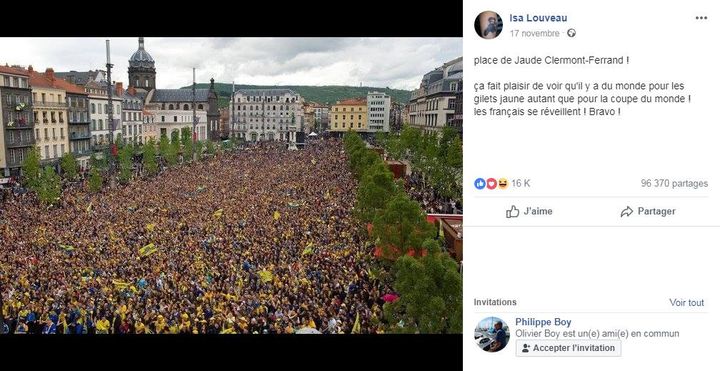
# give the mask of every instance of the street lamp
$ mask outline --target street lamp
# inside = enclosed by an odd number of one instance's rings
[[[112,89],[111,70],[112,66],[110,58],[110,45],[109,40],[106,40],[106,58],[107,62],[106,66],[107,70],[107,85],[108,107],[107,112],[108,116],[109,142],[109,167],[110,187],[115,189],[115,165],[114,156],[116,152],[115,150],[114,137],[115,124],[113,118]]]

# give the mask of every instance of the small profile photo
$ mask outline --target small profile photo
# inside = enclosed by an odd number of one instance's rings
[[[496,12],[490,11],[484,11],[477,16],[474,23],[474,27],[477,34],[481,37],[485,39],[494,39],[500,35],[503,27],[503,22],[501,17]]]
[[[496,352],[500,351],[506,347],[510,339],[509,329],[506,323],[501,319],[497,317],[488,317],[481,320],[477,325],[474,332],[474,339],[478,346],[485,351],[490,352]]]

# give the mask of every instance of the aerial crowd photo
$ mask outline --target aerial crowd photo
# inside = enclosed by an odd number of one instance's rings
[[[457,334],[462,332],[463,187],[462,38],[135,38],[7,38],[0,40],[0,50],[16,50],[0,63],[0,336],[40,334]]]

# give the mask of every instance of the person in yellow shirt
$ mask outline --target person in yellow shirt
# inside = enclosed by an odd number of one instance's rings
[[[136,321],[135,324],[135,334],[145,334],[146,332],[145,325],[140,321]]]
[[[104,316],[101,320],[97,321],[96,326],[96,334],[109,334],[110,324],[109,320],[105,317]]]

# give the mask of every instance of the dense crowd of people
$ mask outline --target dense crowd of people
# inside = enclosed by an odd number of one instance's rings
[[[426,213],[431,214],[462,214],[462,207],[459,201],[438,195],[436,190],[430,187],[425,185],[420,176],[416,173],[412,173],[411,175],[404,178],[405,190],[410,197],[418,202]]]
[[[40,207],[32,193],[7,198],[0,209],[0,291],[6,332],[17,334],[26,333],[122,334],[129,333],[210,333],[251,334],[308,332],[337,333],[382,333],[386,325],[382,312],[383,298],[392,289],[370,270],[372,246],[359,235],[359,227],[351,217],[356,185],[339,141],[329,139],[294,152],[268,143],[217,155],[206,160],[172,168],[146,180],[134,180],[128,185],[91,194],[86,181],[79,189],[65,190],[57,207]]]

